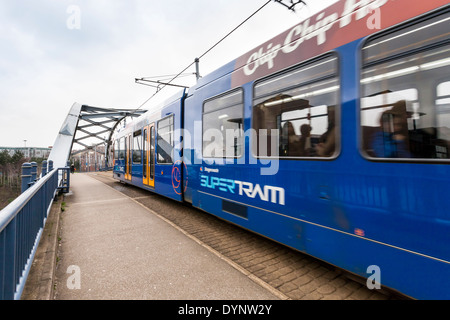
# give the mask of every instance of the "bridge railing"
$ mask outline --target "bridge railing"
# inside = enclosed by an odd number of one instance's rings
[[[50,211],[53,201],[58,190],[68,193],[70,174],[70,168],[66,167],[52,170],[38,180],[6,207],[0,211],[0,300],[20,300],[24,286],[40,240],[46,220]]]

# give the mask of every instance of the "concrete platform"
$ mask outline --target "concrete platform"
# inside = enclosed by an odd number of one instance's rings
[[[203,300],[224,300],[237,299],[270,300],[284,298],[274,291],[231,264],[224,258],[209,249],[137,202],[86,174],[77,173],[71,176],[71,193],[65,197],[65,209],[61,215],[60,245],[56,275],[55,299],[64,300],[118,299]]]

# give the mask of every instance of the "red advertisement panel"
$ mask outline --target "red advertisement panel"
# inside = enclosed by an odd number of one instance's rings
[[[342,0],[309,18],[237,59],[232,80],[232,87],[238,86],[290,66],[294,64],[313,57],[348,43],[392,26],[448,4],[448,0],[432,0],[422,1],[400,0]]]

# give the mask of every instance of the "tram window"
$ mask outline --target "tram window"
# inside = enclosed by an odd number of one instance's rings
[[[337,116],[339,85],[337,63],[337,58],[333,54],[286,72],[275,75],[256,83],[254,90],[253,127],[256,137],[253,141],[252,146],[253,154],[259,157],[279,157],[283,158],[292,157],[296,158],[301,157],[334,157],[338,151],[336,145],[339,140]]]
[[[450,81],[440,83],[437,87],[437,97],[436,101],[437,113],[439,114],[438,121],[438,127],[450,127]]]
[[[153,180],[154,178],[154,172],[155,168],[154,164],[155,152],[155,140],[154,142],[155,136],[155,131],[154,126],[151,126],[150,135],[150,156],[149,160],[150,168],[150,179]]]
[[[126,147],[125,146],[125,139],[124,137],[119,140],[119,158],[117,159],[122,160],[126,159],[125,158]]]
[[[114,143],[114,160],[118,160],[119,158],[119,149],[120,151],[119,142],[117,139]]]
[[[243,152],[243,89],[239,89],[212,99],[205,102],[203,108],[203,157],[230,158],[236,158],[242,156]]]
[[[142,141],[143,151],[143,162],[144,166],[147,166],[148,162],[147,152],[148,150],[148,133],[147,129],[144,129],[144,132],[142,137],[143,143]],[[144,167],[143,172],[143,177],[146,178],[147,178],[147,172],[146,167]]]
[[[158,134],[157,139],[157,159],[158,163],[163,164],[169,164],[173,163],[173,147],[174,139],[173,141],[174,125],[174,116],[172,115],[168,117],[159,121],[157,126],[158,126],[157,130]]]
[[[443,31],[449,25],[442,22],[449,20],[448,14],[444,18],[440,16],[403,29],[368,41],[363,48],[363,65],[361,77],[361,90],[362,94],[360,106],[361,119],[362,149],[365,155],[372,158],[433,159],[450,159],[450,45],[446,44],[437,45],[437,42],[442,40]],[[396,52],[395,58],[389,58],[385,52]]]
[[[141,147],[142,137],[141,130],[134,132],[133,137],[133,145],[132,158],[132,162],[135,164],[140,164],[142,160]]]

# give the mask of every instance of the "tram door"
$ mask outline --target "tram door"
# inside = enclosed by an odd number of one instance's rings
[[[143,139],[144,139],[143,147],[144,149],[144,158],[143,181],[144,185],[148,185],[149,186],[154,187],[155,158],[155,133],[154,124],[151,124],[144,129]]]
[[[125,148],[126,152],[125,169],[125,179],[127,180],[131,180],[132,175],[131,174],[131,163],[132,151],[131,153],[132,148],[131,144],[132,142],[131,135],[129,135],[125,137]]]

